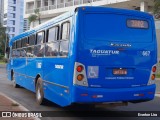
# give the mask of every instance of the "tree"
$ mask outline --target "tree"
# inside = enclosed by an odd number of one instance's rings
[[[29,23],[30,25],[31,23],[36,21],[37,18],[39,22],[40,25],[41,23],[41,18],[40,20],[41,13],[40,15],[39,9],[35,9],[34,12],[34,14],[32,14],[28,17]]]
[[[37,17],[35,14],[31,14],[28,18],[29,22],[30,25],[31,23],[36,21]]]
[[[6,28],[4,27],[0,24],[0,50],[2,53],[0,54],[4,54],[5,52],[6,37],[8,40],[8,37],[6,33]]]
[[[154,4],[153,11],[154,14],[156,19],[160,19],[160,0],[154,0]]]
[[[40,20],[41,13],[40,15],[39,9],[35,9],[34,12],[37,16],[39,23],[40,25],[41,23],[41,18]]]

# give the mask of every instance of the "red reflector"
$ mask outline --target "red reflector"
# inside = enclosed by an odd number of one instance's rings
[[[144,96],[144,94],[139,94],[139,96]]]
[[[88,96],[88,94],[81,94],[81,96]]]
[[[93,95],[92,98],[97,98],[97,95]]]
[[[82,72],[83,68],[82,64],[81,66],[80,64],[77,68],[78,73],[79,72]]]
[[[148,94],[153,94],[153,92],[148,92]]]
[[[154,80],[155,80],[155,74],[152,74],[151,79]]]
[[[156,67],[155,65],[152,69],[153,72],[156,72]]]

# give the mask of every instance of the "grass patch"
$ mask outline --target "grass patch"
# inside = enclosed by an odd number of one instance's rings
[[[2,60],[0,60],[0,64],[6,64],[6,62]]]
[[[156,78],[160,78],[160,74],[156,74]]]

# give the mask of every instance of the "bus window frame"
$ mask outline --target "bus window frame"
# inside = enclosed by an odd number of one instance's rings
[[[14,41],[12,45],[12,50],[16,49],[16,41]]]
[[[17,40],[16,39],[16,49],[18,49],[22,48],[22,43],[21,39]],[[18,47],[18,43],[17,42],[20,42],[20,47]]]
[[[71,24],[70,20],[68,20],[66,21],[61,23],[60,28],[60,41],[66,40],[70,40],[70,35],[71,31],[70,33],[71,28],[70,24],[71,26]],[[68,36],[69,34],[68,39],[62,39],[63,29],[63,24],[66,24],[64,23],[69,23],[69,32]]]
[[[47,44],[54,43],[58,43],[58,55],[56,56],[46,56],[46,52],[45,53],[45,57],[50,58],[57,58],[59,55],[60,46],[59,42],[60,34],[61,30],[60,32],[60,24],[56,24],[58,25],[55,25],[46,29],[46,34],[45,47],[45,52],[46,50],[46,48]],[[48,37],[50,36],[48,36],[49,34],[49,30],[53,28],[56,28],[54,27],[58,27],[58,30],[57,39],[52,41],[48,42]]]
[[[34,43],[35,47],[37,45],[44,44],[45,42],[46,35],[46,31],[44,30],[37,32],[35,34],[36,41],[35,39],[35,45]],[[39,44],[37,44],[37,35],[42,32],[43,32],[44,33],[43,38],[43,42]]]
[[[28,36],[28,44],[26,47],[27,51],[26,54],[28,54],[28,48],[30,48],[34,46],[35,46],[36,39],[36,34],[34,33]],[[34,44],[32,45],[30,45],[30,39],[29,39],[32,35],[33,36],[35,37]],[[34,58],[34,56],[32,57],[28,57],[30,56],[26,55],[26,58]],[[33,50],[34,52],[34,49]]]
[[[62,58],[68,58],[69,54],[69,44],[70,38],[71,34],[70,36],[71,32],[71,21],[69,20],[62,22],[60,28],[60,34],[59,47],[59,57]],[[60,52],[61,48],[61,42],[63,42],[64,41],[68,41],[68,55],[66,56],[61,56],[60,54],[61,50]],[[66,24],[64,23],[69,23],[69,28],[68,39],[62,39],[63,29],[63,24]]]
[[[22,48],[24,48],[28,46],[29,41],[29,37],[25,37],[20,40],[22,40],[21,43],[22,44],[23,39],[27,38],[25,39],[27,39],[25,42],[25,46],[22,45]]]
[[[34,44],[32,45],[30,45],[30,39],[29,38],[34,35],[35,37],[36,40],[36,37],[36,35],[34,34],[32,34],[28,36],[28,45],[25,47],[34,46],[36,41],[37,40],[34,41]]]
[[[60,33],[60,25],[56,25],[52,27],[51,27],[46,30],[46,41],[45,42],[47,43],[59,41]],[[49,30],[53,28],[56,28],[54,27],[58,27],[58,30],[57,39],[52,41],[48,42],[48,36],[49,38],[48,34],[49,36]]]

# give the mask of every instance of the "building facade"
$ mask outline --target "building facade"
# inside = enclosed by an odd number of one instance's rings
[[[24,32],[30,29],[30,27],[29,22],[27,18],[24,19],[23,28],[23,32]]]
[[[21,34],[19,33],[23,32],[23,24],[24,20],[23,22],[24,1],[22,0],[5,0],[4,5],[4,11],[3,26],[7,28],[7,29],[6,33],[8,34],[10,39],[16,35]]]
[[[114,7],[130,9],[139,10],[147,12],[150,12],[154,4],[153,0],[25,0],[25,18],[28,18],[29,15],[34,13],[35,8],[36,9],[40,9],[39,10],[41,14],[41,18],[42,22],[46,21],[58,15],[70,10],[71,9],[80,6],[86,6],[84,5],[91,6],[99,6]],[[39,23],[37,21],[37,24],[34,24],[35,26]]]
[[[0,0],[0,24],[3,25],[3,21],[4,13],[3,15],[4,11],[4,0]]]

